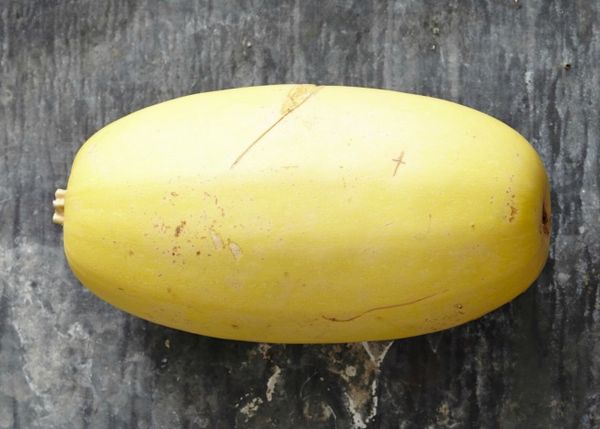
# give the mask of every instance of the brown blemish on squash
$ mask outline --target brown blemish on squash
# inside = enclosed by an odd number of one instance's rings
[[[436,296],[446,292],[448,290],[444,290],[439,292],[419,298],[414,300],[401,303],[384,306],[377,307],[366,310],[354,316],[347,318],[330,317],[323,315],[321,317],[326,320],[333,322],[347,322],[352,321],[361,317],[369,313],[376,311],[384,310],[401,307],[418,303],[419,302],[430,299]]]
[[[401,164],[405,164],[404,159],[404,151],[402,151],[398,157],[394,159],[391,160],[394,162],[395,162],[395,166],[393,174],[393,177],[395,177]]]
[[[299,84],[301,85],[294,86],[288,93],[281,108],[281,114],[286,115],[290,113],[301,105],[316,92],[320,89],[315,84]]]
[[[175,197],[179,196],[179,194],[173,191],[173,192],[170,193],[170,196],[171,194],[174,198]]]
[[[167,230],[171,228],[171,227],[167,225],[163,222],[159,224],[153,224],[154,229],[155,228],[158,228],[160,233],[166,233]]]
[[[181,233],[185,227],[187,223],[185,220],[182,220],[179,225],[176,226],[175,231],[175,237],[179,237]]]
[[[515,205],[515,198],[516,196],[511,187],[510,186],[506,189],[505,193],[507,194],[509,200],[505,204],[509,212],[505,218],[510,223],[512,223],[515,219],[518,212],[518,208]],[[511,180],[512,182],[512,178],[515,176],[511,176]]]

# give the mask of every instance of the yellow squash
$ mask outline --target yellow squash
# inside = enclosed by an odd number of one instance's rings
[[[212,92],[183,97],[138,111],[105,127],[88,140],[75,159],[67,190],[57,193],[55,221],[64,224],[64,244],[68,262],[81,282],[104,300],[132,314],[163,325],[215,337],[255,341],[294,343],[343,342],[400,338],[441,330],[470,321],[504,304],[523,292],[537,277],[547,258],[550,231],[549,188],[544,168],[533,148],[515,130],[480,112],[442,100],[384,90],[308,85],[278,85]]]

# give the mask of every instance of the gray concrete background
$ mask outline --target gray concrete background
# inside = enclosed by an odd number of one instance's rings
[[[1,0],[0,5],[0,428],[468,428],[600,428],[600,205],[599,182],[600,64],[600,4],[597,0],[329,1],[55,0]],[[189,93],[241,86],[283,82],[359,85],[420,93],[455,100],[500,118],[524,134],[540,152],[553,182],[554,237],[550,261],[536,285],[509,305],[473,323],[441,333],[396,342],[323,346],[270,346],[218,340],[174,331],[128,316],[91,295],[72,277],[62,253],[61,229],[50,222],[53,189],[65,185],[74,154],[91,133],[120,116],[150,104]]]

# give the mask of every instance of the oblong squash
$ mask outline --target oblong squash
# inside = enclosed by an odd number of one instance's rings
[[[112,123],[91,137],[76,156],[66,192],[58,194],[56,221],[64,223],[64,245],[68,261],[79,280],[101,298],[134,315],[170,327],[220,338],[283,343],[323,343],[402,338],[441,330],[470,321],[506,303],[526,289],[538,276],[547,258],[550,232],[549,184],[542,164],[534,149],[515,130],[480,112],[443,100],[383,90],[311,85],[278,85],[211,92],[184,97],[146,108]]]

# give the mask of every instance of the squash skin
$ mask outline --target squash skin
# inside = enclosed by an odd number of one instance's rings
[[[99,297],[136,316],[177,329],[220,338],[279,343],[328,343],[403,338],[450,328],[482,316],[518,296],[537,278],[547,258],[550,238],[550,203],[548,179],[538,155],[522,136],[502,122],[476,111],[447,101],[397,92],[362,88],[303,85],[273,85],[212,92],[183,97],[140,110],[106,126],[87,141],[75,158],[64,201],[64,245],[68,262],[79,280]]]

